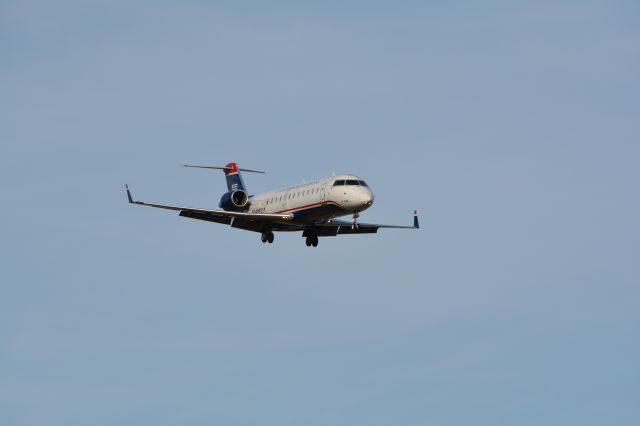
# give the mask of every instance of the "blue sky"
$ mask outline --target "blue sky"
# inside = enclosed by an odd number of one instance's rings
[[[637,425],[640,420],[639,218],[640,4],[631,1],[479,2],[176,2],[4,2],[0,3],[0,113],[2,220],[0,291],[0,421],[2,425],[400,425]],[[319,249],[307,249],[299,235],[277,235],[274,245],[262,245],[257,235],[127,204],[123,186],[127,181],[138,199],[213,208],[226,187],[221,174],[178,168],[183,163],[223,164],[230,161],[269,172],[244,178],[253,193],[343,171],[366,177],[376,196],[376,204],[362,216],[364,221],[408,224],[414,207],[421,211],[422,230],[320,240]]]

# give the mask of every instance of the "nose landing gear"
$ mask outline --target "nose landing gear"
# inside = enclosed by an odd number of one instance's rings
[[[274,235],[273,232],[269,231],[265,231],[267,232],[263,232],[261,236],[261,241],[264,243],[273,243],[274,239]]]
[[[353,220],[352,229],[357,231],[358,227],[357,221],[359,217],[359,212],[357,211],[353,213]]]
[[[318,237],[316,236],[307,236],[306,239],[306,246],[309,247],[311,246],[316,247],[318,246]]]

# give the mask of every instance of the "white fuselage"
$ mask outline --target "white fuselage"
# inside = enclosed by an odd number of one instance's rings
[[[302,222],[309,222],[326,219],[362,211],[368,208],[373,204],[374,198],[372,192],[365,182],[356,176],[347,174],[326,178],[256,195],[250,198],[250,204],[249,213],[255,214],[260,213],[292,213],[296,220]]]

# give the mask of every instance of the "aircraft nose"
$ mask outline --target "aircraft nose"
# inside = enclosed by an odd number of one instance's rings
[[[373,204],[374,198],[373,193],[369,190],[364,194],[363,195],[363,204],[366,206],[364,207],[369,207]]]

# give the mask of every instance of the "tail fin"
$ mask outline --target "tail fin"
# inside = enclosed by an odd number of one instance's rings
[[[255,170],[238,168],[236,163],[232,162],[224,166],[209,166],[187,165],[183,165],[184,167],[199,168],[212,169],[223,170],[225,174],[228,190],[229,191],[242,190],[247,192],[242,177],[240,173],[242,171],[256,173],[260,173],[264,174],[265,172]]]
[[[246,192],[246,188],[239,169],[238,170],[237,164],[232,162],[226,165],[224,169],[225,179],[226,177],[227,186],[229,191],[242,190]]]

